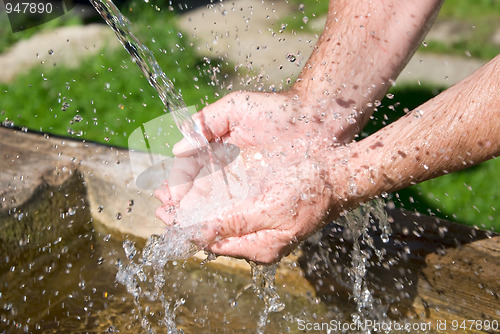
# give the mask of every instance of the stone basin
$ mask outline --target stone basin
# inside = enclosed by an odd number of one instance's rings
[[[114,284],[115,263],[122,258],[120,244],[127,237],[141,246],[149,235],[162,232],[165,226],[153,216],[158,203],[151,192],[137,189],[128,159],[128,150],[64,138],[0,127],[1,156],[0,193],[0,236],[2,255],[0,263],[2,285],[0,299],[4,306],[0,320],[9,328],[32,328],[36,322],[42,328],[53,328],[61,320],[47,321],[63,316],[45,303],[68,304],[68,295],[77,296],[73,290],[63,286],[90,281],[104,297],[92,305],[100,311],[86,313],[86,322],[78,322],[80,331],[98,322],[99,330],[128,327],[126,317],[118,325],[109,319],[118,319],[122,312],[130,312],[131,306],[123,302],[125,293]],[[500,238],[497,234],[414,213],[393,209],[388,211],[391,218],[393,235],[389,243],[383,245],[375,230],[373,234],[376,245],[387,253],[380,263],[372,258],[366,279],[380,307],[386,309],[389,319],[431,323],[435,327],[439,321],[460,323],[467,320],[498,321],[500,317]],[[330,319],[333,310],[340,304],[346,315],[353,310],[352,289],[345,268],[350,267],[352,242],[348,230],[332,224],[303,244],[301,248],[283,260],[278,269],[277,280],[278,291],[287,305],[294,319],[286,319],[278,314],[270,317],[269,332],[298,331],[296,315],[303,314],[304,319]],[[228,290],[213,301],[211,289],[222,290],[220,281],[209,286],[209,292],[192,297],[198,307],[186,303],[179,311],[178,324],[188,332],[202,325],[184,315],[214,302],[221,311],[209,321],[213,328],[231,328],[236,333],[255,324],[255,318],[241,319],[225,304],[238,291]],[[192,276],[191,282],[207,282],[216,277],[224,282],[230,281],[240,288],[250,282],[249,265],[244,261],[223,257],[199,266],[205,255],[201,252],[179,268],[172,264],[172,270],[182,270]],[[50,291],[49,283],[40,279],[46,285],[30,293],[39,295],[43,312],[23,304],[11,305],[10,301],[33,297],[26,293],[26,287],[38,280],[30,276],[31,283],[20,280],[27,271],[38,266],[48,276],[52,269],[57,271],[65,283],[56,288],[67,297],[44,297],[42,291]],[[90,249],[91,254],[78,275],[71,271],[71,264],[79,261],[79,252],[70,260],[71,248]],[[255,317],[261,304],[248,304],[249,295],[239,302]],[[51,252],[59,254],[60,262],[48,266],[44,260]],[[477,326],[462,332],[483,332]],[[96,275],[110,284],[101,287]],[[114,295],[113,308],[106,303]],[[310,311],[300,314],[299,305]],[[19,289],[19,295],[7,290]],[[179,293],[189,296],[189,289]],[[63,264],[70,267],[55,270]],[[107,251],[112,241],[116,245]],[[226,316],[232,320],[220,320]]]

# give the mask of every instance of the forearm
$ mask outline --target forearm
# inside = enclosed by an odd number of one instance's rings
[[[292,90],[307,98],[308,104],[321,106],[328,110],[342,110],[341,117],[346,117],[354,112],[359,129],[363,127],[371,115],[372,109],[368,104],[377,99],[381,99],[390,86],[390,82],[396,79],[402,69],[416,49],[440,8],[443,0],[424,0],[418,1],[384,0],[331,0],[327,22],[323,32],[312,54],[300,75]],[[332,115],[326,115],[326,121],[332,121]]]
[[[363,202],[384,192],[392,192],[437,176],[463,169],[500,155],[500,55],[475,73],[421,106],[399,120],[358,143],[353,144],[349,152],[349,166],[355,166],[349,172],[350,183],[355,184],[355,194],[346,191],[345,196],[352,199],[352,205]]]

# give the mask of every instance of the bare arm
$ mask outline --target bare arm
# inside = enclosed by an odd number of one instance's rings
[[[500,155],[500,55],[473,74],[411,112],[397,121],[358,143],[354,144],[350,150],[349,166],[356,166],[350,169],[348,174],[353,187],[349,190],[345,189],[344,196],[349,199],[349,207],[377,196],[383,192],[392,192],[417,183],[448,173],[460,170],[493,158]]]
[[[316,110],[340,111],[343,121],[343,126],[352,128],[346,118],[358,120],[353,131],[357,132],[363,128],[372,112],[370,105],[375,99],[381,99],[413,54],[437,15],[443,0],[404,1],[398,0],[385,1],[381,0],[368,1],[338,0],[331,0],[326,25],[313,53],[306,64],[292,90],[304,99],[305,104],[323,107]],[[332,128],[338,127],[328,113],[326,117]]]
[[[401,122],[359,143],[344,147],[364,125],[372,111],[370,104],[384,94],[414,51],[443,0],[357,0],[331,0],[328,22],[315,51],[292,89],[281,93],[234,92],[194,115],[208,140],[222,139],[239,147],[241,151],[238,159],[228,167],[228,176],[234,168],[235,179],[242,180],[251,191],[241,201],[212,213],[203,225],[203,240],[198,240],[202,246],[218,254],[247,258],[257,262],[270,263],[285,255],[298,243],[342,211],[378,195],[383,191],[391,191],[438,174],[426,175],[405,169],[411,162],[411,133],[404,141],[400,136],[401,132],[418,132],[414,123],[407,123],[410,117],[405,117]],[[166,223],[172,221],[172,202],[176,208],[191,208],[210,199],[205,184],[194,181],[191,187],[172,187],[157,194],[165,205],[156,212]],[[421,117],[420,129],[431,137],[435,124],[425,113]],[[174,147],[174,153],[179,157],[193,148],[185,141]],[[454,117],[444,115],[446,111],[437,110],[442,103],[435,99],[427,108],[449,119]],[[454,94],[459,94],[462,88],[456,88],[444,99],[456,109]],[[392,162],[391,158],[402,149],[408,160]],[[195,179],[198,169],[184,175],[188,178],[184,182]]]
[[[278,137],[294,135],[302,136],[306,133],[311,136],[324,138],[334,142],[349,142],[364,126],[372,113],[374,100],[382,98],[414,52],[430,26],[438,12],[443,0],[330,0],[328,18],[323,32],[314,50],[296,82],[289,91],[277,93],[261,93],[235,92],[228,95],[204,109],[193,118],[201,124],[207,139],[235,137],[234,129],[244,118],[246,123],[259,122],[261,129],[249,128],[242,134],[239,128],[237,133],[249,139],[257,133],[268,142],[276,136],[275,132],[281,132]],[[190,145],[185,141],[173,151],[177,154],[190,149]],[[238,139],[232,143],[241,147],[242,141]],[[249,142],[254,146],[261,143]],[[303,121],[292,126],[298,120]]]

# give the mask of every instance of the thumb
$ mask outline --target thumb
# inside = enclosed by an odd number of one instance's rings
[[[207,140],[210,141],[222,137],[230,132],[230,126],[231,122],[238,121],[235,118],[237,106],[242,104],[238,102],[241,98],[241,95],[233,93],[211,104],[192,116],[193,119],[196,125],[201,131]],[[173,146],[173,151],[174,155],[179,156],[193,149],[192,145],[185,138]]]

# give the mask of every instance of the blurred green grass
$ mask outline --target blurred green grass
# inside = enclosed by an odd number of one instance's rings
[[[428,41],[427,46],[420,49],[421,51],[437,53],[453,54],[463,56],[465,55],[488,60],[493,58],[500,53],[500,45],[492,43],[494,34],[498,32],[500,28],[500,1],[496,0],[446,0],[443,5],[437,20],[443,22],[449,22],[457,31],[458,38],[450,40],[432,40]]]
[[[438,15],[437,22],[442,22],[447,21],[451,23],[463,32],[457,40],[426,40],[426,45],[421,47],[419,51],[447,54],[452,54],[462,56],[469,55],[473,57],[484,59],[491,59],[500,53],[500,45],[492,43],[492,37],[500,28],[500,0],[446,0],[443,5]],[[290,15],[282,19],[279,24],[286,26],[286,30],[291,31],[300,31],[314,33],[321,33],[317,25],[311,26],[310,21],[319,17],[324,17],[328,11],[328,0],[313,0],[309,1],[295,0],[289,0],[296,8],[303,7],[302,11],[297,10]]]
[[[87,58],[76,68],[39,66],[16,78],[14,82],[7,84],[0,84],[0,119],[6,124],[25,127],[33,130],[126,147],[129,134],[142,124],[165,113],[164,107],[153,88],[149,85],[138,68],[123,48],[113,49],[104,49],[96,56]],[[215,99],[215,88],[212,83],[213,68],[217,63],[204,61],[197,56],[189,45],[189,41],[179,32],[175,23],[175,14],[168,11],[159,12],[147,5],[135,6],[133,2],[126,12],[133,24],[132,31],[155,53],[158,63],[174,83],[175,87],[180,90],[187,105],[195,105],[199,109]],[[29,37],[34,33],[33,32],[20,33],[22,37]],[[59,21],[63,26],[67,22]],[[35,28],[29,30],[40,31]]]

